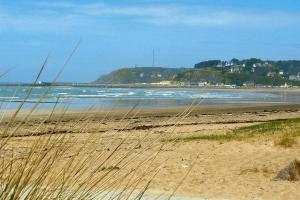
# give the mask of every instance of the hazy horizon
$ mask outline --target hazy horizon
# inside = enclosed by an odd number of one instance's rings
[[[104,0],[100,1],[67,0],[63,1],[27,1],[9,2],[0,0],[0,43],[0,73],[12,67],[17,67],[0,81],[18,81],[31,82],[44,60],[49,54],[49,62],[41,80],[51,81],[76,43],[81,40],[80,46],[59,81],[66,81],[87,82],[95,80],[101,75],[124,66],[152,66],[152,52],[155,48],[155,66],[166,67],[192,67],[196,63],[203,60],[216,59],[228,60],[232,58],[244,59],[254,57],[273,60],[300,60],[300,12],[300,2],[295,0],[275,1],[248,0],[243,2],[232,0],[209,1],[205,0],[149,1],[125,0],[121,2]]]

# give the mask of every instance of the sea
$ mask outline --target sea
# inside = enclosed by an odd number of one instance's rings
[[[0,109],[12,109],[16,108],[24,101],[23,108],[29,108],[37,105],[43,108],[50,108],[54,106],[84,109],[91,107],[104,109],[131,108],[135,106],[146,109],[155,108],[173,108],[187,106],[192,104],[202,106],[251,106],[264,105],[299,104],[300,94],[297,92],[274,91],[266,92],[260,92],[233,90],[216,90],[185,88],[120,88],[98,87],[82,87],[60,86],[41,86],[37,87],[21,86],[0,86]]]

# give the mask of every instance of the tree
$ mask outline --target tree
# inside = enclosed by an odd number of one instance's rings
[[[210,60],[206,61],[200,62],[196,64],[195,63],[195,68],[199,68],[197,69],[201,68],[210,67],[215,67],[223,61],[220,60]]]

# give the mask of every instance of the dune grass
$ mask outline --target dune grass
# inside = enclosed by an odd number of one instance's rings
[[[151,140],[147,138],[152,134],[146,134],[135,141],[129,146],[124,145],[129,141],[130,133],[116,141],[112,139],[107,141],[100,134],[88,134],[82,139],[75,137],[71,134],[61,134],[60,129],[70,128],[61,123],[67,110],[59,111],[61,116],[52,117],[57,111],[53,109],[48,115],[34,126],[34,132],[27,132],[26,127],[26,123],[30,122],[30,117],[26,117],[26,122],[21,117],[21,124],[16,117],[2,135],[0,154],[2,159],[0,162],[1,167],[0,174],[0,199],[96,199],[141,199],[148,189],[152,181],[157,175],[165,162],[153,164],[163,148],[165,144],[161,144],[155,149],[153,145],[162,138],[164,133]],[[82,112],[80,117],[71,124],[71,127],[81,127],[75,131],[81,133],[89,132],[89,127],[93,118],[91,114]],[[138,112],[135,107],[127,112],[119,122],[123,129],[127,128],[127,123],[126,118],[135,118]],[[181,113],[170,120],[176,124],[184,117],[189,114],[189,108],[185,112]],[[19,147],[14,145],[17,138],[22,138],[22,134],[27,137],[22,139],[25,147]],[[113,130],[105,138],[112,138],[119,133]],[[171,195],[171,197],[182,183],[186,176],[182,180],[178,180],[178,184]],[[177,125],[168,129],[171,135]],[[50,127],[46,122],[55,121]],[[108,120],[107,116],[103,116],[103,121]],[[18,130],[13,126],[18,124]],[[102,124],[101,119],[98,124]],[[43,135],[38,134],[42,131]],[[51,131],[45,131],[46,128]]]
[[[87,111],[93,110],[93,105],[85,112],[79,113],[77,118],[65,128],[64,118],[68,110],[68,104],[57,110],[59,100],[49,112],[44,114],[32,128],[28,129],[27,124],[31,123],[31,118],[52,86],[47,87],[37,103],[27,110],[26,114],[20,114],[29,98],[34,87],[47,64],[48,57],[41,67],[32,85],[27,90],[25,97],[11,115],[6,116],[6,110],[1,109],[2,115],[0,126],[0,199],[71,199],[141,199],[149,188],[152,181],[158,174],[165,162],[157,163],[156,159],[166,144],[161,142],[155,149],[154,143],[166,137],[164,132],[149,140],[151,133],[142,136],[134,142],[130,141],[130,146],[123,147],[129,142],[130,133],[116,140],[112,138],[119,133],[112,128],[109,135],[93,134],[87,134],[82,138],[60,131],[66,129],[71,132],[73,128],[77,127],[76,133],[81,134],[88,133],[93,120],[93,114]],[[176,126],[179,122],[190,114],[194,107],[192,105],[183,111],[161,123],[172,123],[175,125],[167,130],[170,138],[175,131]],[[118,121],[124,131],[130,123],[125,120],[135,118],[139,112],[137,105],[131,109]],[[78,47],[77,45],[66,60],[53,82],[57,80]],[[171,194],[166,197],[170,199],[175,193],[191,170],[191,167],[178,183]],[[108,113],[97,124],[101,125],[106,120],[110,120]],[[108,142],[105,138],[111,138]],[[52,122],[49,126],[47,122]]]
[[[59,117],[53,118],[53,114],[57,111],[53,110],[38,123],[34,132],[28,133],[23,129],[30,120],[27,116],[25,123],[21,123],[15,118],[13,123],[8,123],[9,127],[1,134],[6,136],[0,138],[1,144],[0,154],[2,159],[0,162],[1,167],[0,172],[0,199],[128,199],[141,199],[165,162],[153,165],[153,164],[165,144],[161,144],[156,150],[152,147],[155,141],[159,141],[163,134],[159,135],[153,140],[147,140],[150,134],[146,134],[139,139],[133,142],[129,147],[124,144],[129,142],[130,133],[117,141],[111,140],[105,140],[98,134],[88,134],[82,140],[76,137],[72,137],[72,134],[56,134],[65,126],[61,123],[67,110],[62,111]],[[76,132],[81,133],[88,132],[90,124],[91,114],[82,112],[80,117],[70,124],[81,128]],[[121,126],[126,130],[127,126],[125,118],[134,118],[138,112],[135,107],[126,113],[120,121]],[[15,136],[22,137],[18,132],[21,131],[26,137],[23,142],[26,148],[15,146]],[[178,123],[185,115],[189,113],[189,108],[186,111],[171,119],[174,122]],[[54,125],[46,127],[44,121],[55,121]],[[49,129],[46,134],[40,135],[36,133],[44,129]],[[113,138],[117,131],[111,131],[110,135],[105,138]],[[174,193],[182,183],[182,180],[178,180],[178,186],[174,189]],[[16,130],[13,124],[20,124]],[[171,133],[175,127],[169,127]],[[99,143],[103,142],[102,146],[94,143]],[[136,148],[141,146],[142,143],[144,148]],[[103,121],[108,119],[104,116]],[[125,145],[127,150],[123,150]],[[102,150],[98,151],[100,146]]]
[[[270,137],[277,141],[273,143],[277,145],[289,147],[298,143],[296,138],[300,136],[300,118],[295,118],[293,119],[288,119],[271,121],[259,124],[248,126],[238,128],[228,133],[224,134],[199,135],[193,136],[179,137],[171,139],[170,141],[185,142],[201,140],[218,141],[222,142],[223,141],[234,141],[232,140],[238,141],[250,139],[260,137]]]

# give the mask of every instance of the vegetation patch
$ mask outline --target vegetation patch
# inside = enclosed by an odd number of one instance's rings
[[[274,174],[275,172],[272,170],[266,167],[260,168],[260,169],[256,167],[253,167],[249,168],[241,168],[240,171],[239,175],[251,174],[256,173],[261,173],[266,177],[268,177]]]
[[[288,119],[272,121],[267,122],[255,125],[243,127],[238,128],[228,133],[224,134],[220,134],[202,135],[192,136],[180,137],[171,139],[172,141],[183,142],[195,141],[200,140],[223,141],[242,140],[249,139],[257,137],[275,137],[280,139],[273,143],[282,146],[289,147],[294,145],[298,143],[297,137],[300,136],[300,118],[295,118],[293,119]]]
[[[282,136],[276,140],[274,140],[274,144],[278,146],[281,146],[286,148],[291,147],[297,144],[298,144],[298,138],[296,137],[291,136],[287,135],[284,135]]]
[[[240,171],[240,175],[252,173],[259,173],[259,169],[255,167],[251,168],[241,169]]]

